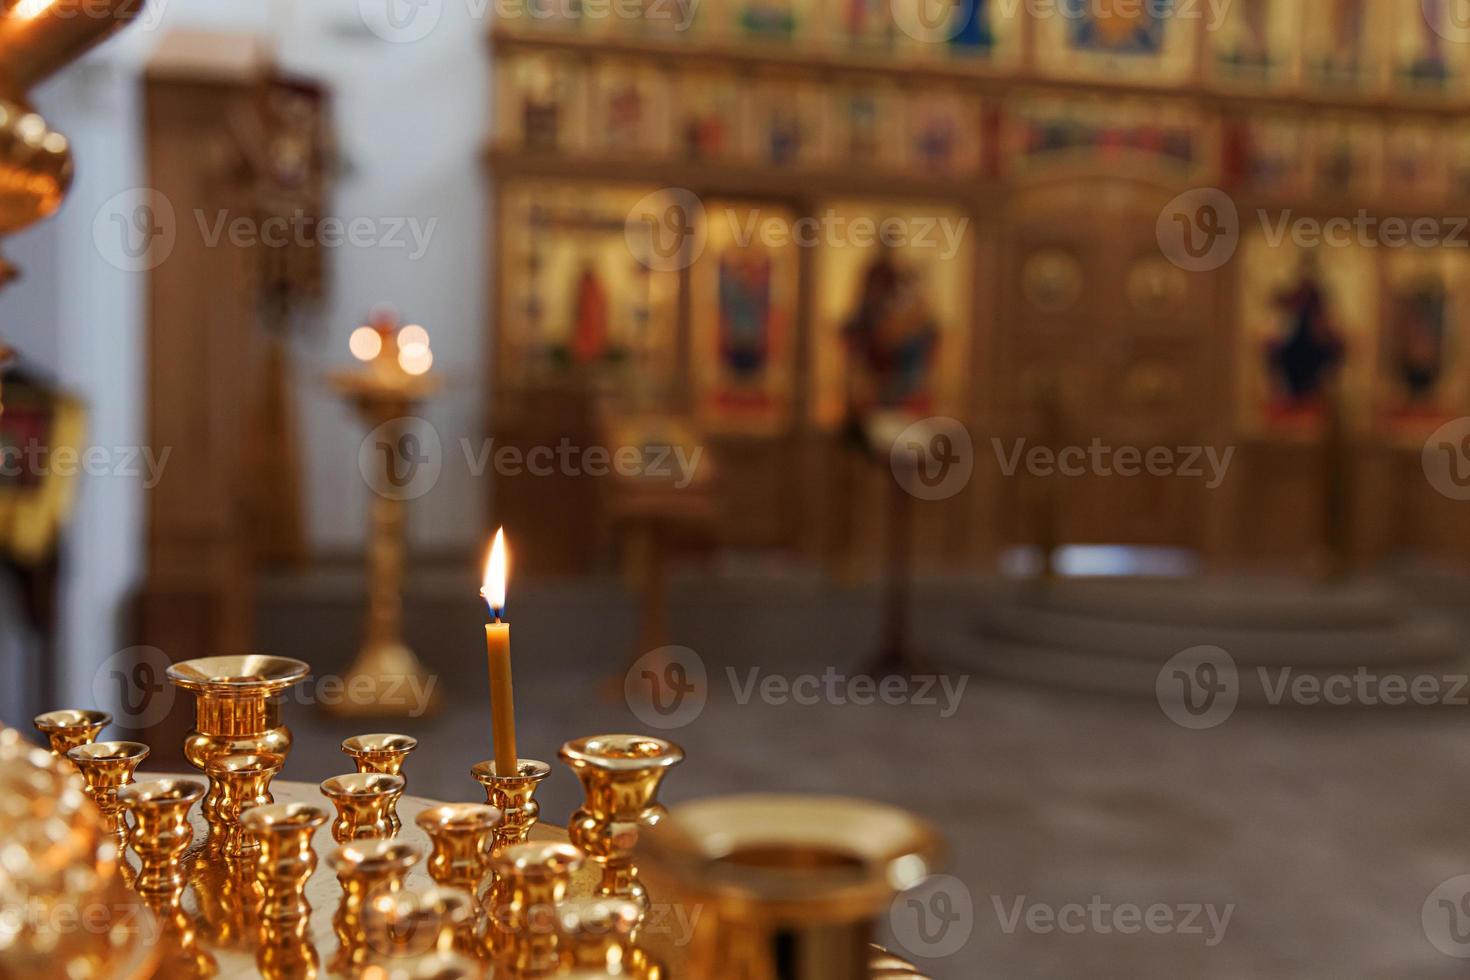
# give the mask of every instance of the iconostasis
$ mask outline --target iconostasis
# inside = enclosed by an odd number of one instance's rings
[[[497,109],[490,158],[501,203],[502,351],[562,350],[577,318],[565,310],[587,288],[588,245],[560,240],[598,237],[600,289],[626,301],[608,335],[642,336],[649,364],[635,373],[643,392],[656,388],[707,432],[758,442],[841,432],[852,397],[854,325],[865,321],[863,296],[876,282],[911,298],[912,322],[878,328],[913,334],[899,402],[915,411],[959,416],[984,432],[1023,398],[1021,375],[1061,377],[1114,356],[1101,333],[1055,348],[1056,365],[1009,363],[997,336],[1028,316],[1025,296],[1001,287],[1000,273],[1051,236],[1014,203],[1053,217],[1081,186],[1088,219],[1107,218],[1110,196],[1166,202],[1188,188],[1223,188],[1241,213],[1239,253],[1223,269],[1189,273],[1206,305],[1189,314],[1204,343],[1152,344],[1148,368],[1161,379],[1196,377],[1202,349],[1229,358],[1223,378],[1186,416],[1245,441],[1308,448],[1324,432],[1326,378],[1341,375],[1349,428],[1358,436],[1407,451],[1443,420],[1470,412],[1462,352],[1470,339],[1464,263],[1470,232],[1447,244],[1381,247],[1371,231],[1346,246],[1304,249],[1278,234],[1282,221],[1451,215],[1470,192],[1470,48],[1448,0],[1246,0],[1160,5],[1058,0],[1066,16],[1040,16],[1043,6],[982,1],[947,5],[953,19],[933,24],[885,0],[695,4],[648,0],[643,17],[561,17],[556,9],[499,21],[493,36]],[[792,223],[816,217],[966,222],[956,249],[865,249],[825,238],[812,249],[742,239],[737,230],[754,215]],[[632,202],[673,187],[703,202],[702,251],[685,270],[639,271],[618,228]],[[1056,241],[1084,282],[1112,275],[1107,247]],[[553,209],[551,201],[602,212],[600,234],[575,232],[561,220],[509,218]],[[501,381],[520,383],[521,361],[502,357]],[[1086,220],[1087,234],[1107,237],[1108,220]],[[1073,410],[1102,417],[1108,406],[1077,405]],[[663,361],[652,338],[672,338]],[[1159,398],[1159,414],[1185,418]]]

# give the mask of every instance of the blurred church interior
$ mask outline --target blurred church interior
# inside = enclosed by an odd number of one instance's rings
[[[479,575],[496,527],[511,541],[520,740],[549,754],[570,734],[641,725],[629,691],[645,665],[699,667],[708,703],[672,736],[691,758],[666,787],[669,802],[749,788],[866,795],[911,807],[936,823],[973,901],[974,932],[959,951],[906,950],[932,977],[1447,977],[1463,969],[1428,933],[1425,895],[1470,867],[1470,732],[1454,710],[1466,661],[1470,469],[1470,36],[1452,0],[1236,0],[1232,2],[699,0],[149,1],[106,44],[16,92],[8,22],[45,15],[46,0],[0,0],[0,450],[0,717],[19,728],[54,706],[105,707],[156,748],[149,764],[167,771],[190,710],[131,710],[129,683],[164,687],[159,664],[250,650],[309,661],[318,677],[408,676],[416,710],[394,712],[395,684],[344,710],[318,685],[286,706],[297,742],[285,776],[315,782],[357,731],[402,731],[438,746],[414,791],[449,799],[490,743]],[[1061,905],[1097,895],[1116,902],[1215,903],[1235,909],[1225,938],[1005,928],[1016,898]],[[1206,647],[1229,653],[1241,704],[1223,723],[1190,727],[1163,704],[1173,657]],[[745,679],[832,674],[941,679],[936,705],[752,697]],[[1409,704],[1282,697],[1272,677],[1359,678],[1366,672],[1443,692]],[[32,115],[69,148],[66,203],[34,226],[15,217],[55,142],[26,141]],[[572,779],[548,784],[542,806],[560,814],[579,796]],[[1393,224],[1430,231],[1392,243]]]

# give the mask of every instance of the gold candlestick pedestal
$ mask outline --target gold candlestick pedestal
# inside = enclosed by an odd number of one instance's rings
[[[440,389],[439,378],[427,373],[427,344],[408,359],[398,345],[394,327],[378,324],[378,348],[372,361],[360,370],[335,372],[327,379],[355,408],[366,427],[381,439],[373,454],[382,461],[382,470],[371,483],[368,550],[368,606],[362,645],[344,680],[346,690],[362,693],[327,707],[334,714],[346,717],[420,717],[438,710],[439,698],[428,673],[403,637],[402,596],[405,564],[406,506],[409,495],[397,470],[413,444],[409,416],[417,404]]]
[[[206,819],[211,821],[211,843],[234,857],[256,849],[256,839],[241,823],[242,815],[252,808],[271,804],[270,783],[283,766],[285,758],[275,753],[225,754],[211,759],[205,768],[212,782],[203,807]]]
[[[194,729],[185,737],[184,754],[189,763],[203,773],[210,759],[227,754],[274,754],[286,758],[292,743],[290,730],[280,722],[279,704],[284,691],[309,676],[310,666],[296,659],[254,655],[204,658],[170,665],[166,675],[178,688],[196,695],[196,720]]]
[[[376,733],[350,737],[342,742],[341,748],[353,761],[358,772],[400,775],[407,757],[418,745],[417,739],[406,735],[390,733]]]
[[[95,741],[102,730],[113,722],[112,716],[106,712],[91,710],[65,709],[43,713],[34,718],[34,727],[47,738],[52,754],[67,768],[75,772],[75,768],[65,754],[72,748]]]
[[[613,971],[632,980],[660,980],[664,975],[662,968],[653,963],[645,952],[633,946],[634,935],[644,914],[639,903],[628,899],[586,897],[566,900],[557,906],[557,927],[561,937],[563,965],[572,969]]]
[[[474,765],[471,770],[473,777],[485,788],[487,804],[502,812],[502,819],[495,832],[494,851],[498,853],[508,847],[528,841],[532,830],[539,818],[540,804],[533,798],[539,784],[551,774],[550,764],[536,760],[520,759],[515,774],[500,775],[493,760],[483,761]]]
[[[328,857],[328,864],[335,871],[342,888],[342,897],[332,923],[340,947],[331,964],[332,971],[354,975],[374,956],[365,929],[364,912],[369,901],[393,895],[402,889],[406,877],[422,855],[421,849],[407,842],[373,839],[347,842]]]
[[[320,790],[333,803],[338,815],[332,826],[333,837],[338,843],[367,838],[392,838],[397,832],[396,804],[406,788],[403,776],[375,773],[352,773],[329,778],[321,783]]]
[[[127,829],[123,817],[123,806],[118,797],[118,790],[132,781],[135,770],[149,754],[149,746],[133,741],[92,742],[68,749],[67,758],[80,771],[85,783],[85,792],[101,812],[108,828],[117,839],[120,847],[126,844]]]
[[[669,741],[646,736],[606,735],[578,739],[564,744],[559,757],[578,774],[585,791],[585,802],[573,815],[569,827],[570,840],[604,868],[600,895],[627,898],[646,906],[647,894],[633,862],[633,853],[642,829],[654,827],[668,812],[657,800],[657,791],[668,769],[684,760],[683,750]]]
[[[141,862],[136,887],[140,893],[176,893],[186,885],[182,859],[193,838],[193,828],[188,817],[193,805],[203,797],[206,787],[200,782],[182,779],[163,779],[134,782],[117,789],[117,799],[134,820],[128,840]]]
[[[263,921],[281,924],[307,919],[312,908],[306,896],[306,885],[317,865],[317,858],[312,845],[312,837],[317,828],[325,824],[329,816],[324,810],[307,804],[288,803],[258,806],[244,813],[241,818],[244,828],[260,844],[256,868],[265,893],[261,913]]]
[[[515,976],[539,977],[554,972],[560,963],[560,940],[554,911],[565,897],[572,875],[584,864],[585,856],[581,850],[568,844],[552,843],[528,844],[510,846],[495,857],[493,868],[501,886],[502,905],[491,908],[487,938],[491,954],[500,966]]]

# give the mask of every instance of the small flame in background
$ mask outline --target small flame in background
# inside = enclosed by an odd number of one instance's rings
[[[493,613],[497,613],[505,607],[508,570],[508,560],[504,537],[504,531],[501,527],[496,533],[486,563],[481,592],[482,596]]]

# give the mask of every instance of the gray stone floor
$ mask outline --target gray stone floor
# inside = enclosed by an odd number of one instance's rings
[[[1464,977],[1466,965],[1431,946],[1420,912],[1433,889],[1451,876],[1470,873],[1470,728],[1461,709],[1409,710],[1242,708],[1219,728],[1194,733],[1173,725],[1150,700],[1061,692],[972,677],[954,716],[942,718],[938,706],[741,703],[725,671],[732,666],[743,683],[751,666],[786,676],[851,669],[871,643],[876,607],[868,590],[837,590],[809,580],[742,576],[681,582],[675,593],[674,638],[697,650],[710,675],[710,700],[696,720],[670,735],[688,749],[689,762],[670,775],[664,796],[669,803],[711,794],[765,790],[859,795],[909,806],[935,821],[951,842],[949,870],[963,886],[948,905],[961,917],[930,937],[960,949],[930,960],[902,905],[884,929],[936,978],[1223,978],[1425,978]],[[577,734],[645,727],[608,688],[631,657],[631,603],[609,582],[524,590],[513,609],[522,754],[553,760],[559,743]],[[476,797],[468,767],[491,752],[477,608],[420,575],[420,590],[409,598],[411,637],[453,697],[439,717],[392,725],[425,742],[409,769],[412,792],[448,799]],[[341,667],[354,588],[343,583],[284,584],[264,597],[263,650],[306,656],[324,673]],[[285,777],[316,780],[343,767],[335,743],[349,733],[383,726],[338,723],[299,705],[288,709],[298,740]],[[964,626],[987,586],[936,581],[920,592],[920,644],[937,648]],[[578,802],[577,781],[560,766],[541,795],[548,820],[565,816]],[[1133,906],[1190,928],[1121,931]],[[1438,579],[1421,597],[1457,595],[1460,584]],[[967,672],[961,663],[941,668],[953,685]],[[1046,911],[1058,913],[1067,928],[1047,927]]]

